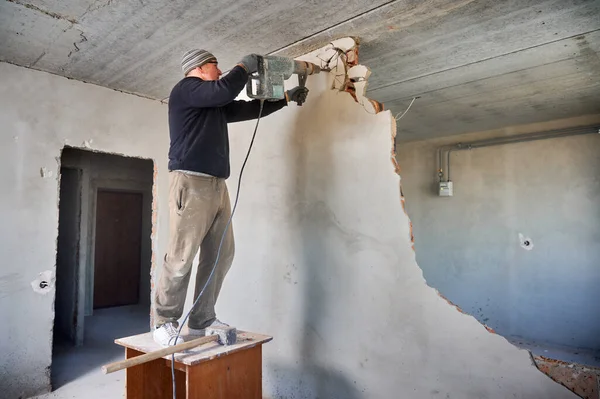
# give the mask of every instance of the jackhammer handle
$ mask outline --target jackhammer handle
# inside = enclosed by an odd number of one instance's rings
[[[218,341],[218,335],[210,335],[176,345],[167,347],[157,351],[151,352],[125,360],[116,362],[103,366],[102,370],[104,374],[107,374],[154,360],[179,352],[193,348],[214,341]]]

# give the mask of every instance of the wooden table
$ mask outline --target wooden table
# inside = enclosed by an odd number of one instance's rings
[[[262,399],[262,344],[271,341],[273,337],[238,330],[236,345],[224,346],[214,342],[175,355],[175,372],[177,399],[201,398],[206,399]],[[172,399],[171,355],[165,357],[126,369],[126,399]],[[118,339],[114,342],[125,347],[125,355],[126,359],[163,348],[153,341],[151,332]],[[184,342],[196,338],[182,335]]]

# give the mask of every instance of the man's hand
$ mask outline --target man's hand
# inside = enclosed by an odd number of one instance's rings
[[[290,101],[295,101],[298,105],[302,105],[303,101],[305,103],[309,90],[305,87],[298,86],[290,90],[286,91],[286,98],[289,104]]]
[[[258,67],[258,55],[256,54],[250,54],[243,57],[239,64],[240,64],[245,68],[249,75],[257,71]]]

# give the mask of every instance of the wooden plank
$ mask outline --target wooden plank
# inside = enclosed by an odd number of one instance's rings
[[[271,336],[248,332],[238,330],[237,341],[235,345],[224,346],[215,342],[191,349],[183,353],[179,353],[175,355],[176,362],[180,362],[190,366],[205,362],[220,357],[257,346],[272,340]],[[154,352],[163,348],[155,342],[152,337],[152,332],[142,334],[118,339],[114,342],[120,345],[144,353]],[[181,334],[185,342],[189,341],[197,337]],[[171,354],[163,358],[167,360],[171,360]]]
[[[180,352],[184,353],[188,350],[207,343],[218,341],[218,335],[212,335],[210,336],[205,336],[172,346],[165,347],[155,351],[149,352],[131,359],[128,359],[111,363],[102,367],[103,372],[106,374],[118,371],[126,368],[131,367],[169,356],[173,357],[174,354]]]
[[[262,347],[259,345],[254,347],[218,358],[211,361],[193,366],[188,366],[187,379],[187,399],[262,399]]]
[[[167,365],[163,358],[126,369],[126,399],[160,399],[172,397],[172,381],[170,364]],[[185,372],[176,369],[175,372],[177,395],[177,399],[185,399],[186,395],[186,377]],[[144,353],[130,348],[126,348],[126,358],[129,359],[140,355]]]

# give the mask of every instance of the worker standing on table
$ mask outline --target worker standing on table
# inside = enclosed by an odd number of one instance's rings
[[[184,342],[180,336],[175,343],[179,319],[182,315],[191,273],[192,263],[196,255],[200,251],[195,287],[194,300],[199,295],[214,267],[214,274],[197,305],[192,309],[188,323],[189,335],[204,336],[206,328],[228,326],[216,318],[215,306],[223,281],[232,263],[234,255],[234,237],[231,225],[225,230],[231,214],[231,204],[225,180],[230,176],[229,145],[227,123],[256,119],[259,115],[260,101],[234,101],[246,84],[250,74],[257,71],[257,56],[253,54],[247,55],[222,79],[216,56],[207,51],[195,49],[185,53],[182,59],[182,69],[185,77],[174,86],[169,97],[168,108],[170,137],[169,160],[169,242],[160,278],[155,291],[155,327],[153,333],[154,340],[163,346],[174,345]],[[284,100],[264,102],[262,115],[266,116],[286,106],[289,101],[304,101],[309,90],[301,86],[287,91]],[[221,239],[225,232],[218,262],[215,266]]]

